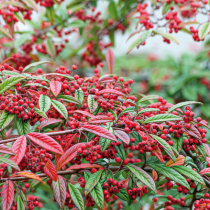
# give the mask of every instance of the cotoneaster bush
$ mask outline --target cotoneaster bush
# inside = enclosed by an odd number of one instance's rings
[[[1,135],[0,147],[1,157],[0,179],[1,185],[1,210],[32,209],[42,205],[37,197],[24,195],[44,185],[49,185],[54,195],[53,197],[61,209],[85,209],[89,207],[101,209],[123,209],[141,199],[148,193],[157,209],[194,209],[210,209],[209,191],[210,183],[208,175],[210,171],[210,149],[205,138],[208,126],[206,121],[195,115],[190,105],[200,103],[195,101],[182,102],[175,105],[169,103],[161,97],[148,95],[140,98],[131,93],[132,79],[127,80],[112,73],[115,59],[112,51],[108,50],[106,55],[107,65],[112,74],[102,74],[103,62],[94,69],[94,76],[87,78],[81,78],[73,72],[78,68],[74,64],[69,70],[62,66],[56,68],[53,73],[45,74],[41,68],[37,68],[37,72],[25,73],[25,71],[41,63],[34,63],[22,69],[17,70],[5,63],[1,63],[0,104],[1,115],[0,119]],[[17,129],[17,135],[7,138],[14,124]]]

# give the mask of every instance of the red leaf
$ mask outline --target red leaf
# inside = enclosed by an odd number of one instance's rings
[[[12,150],[17,154],[15,156],[10,159],[12,160],[18,165],[21,161],[25,154],[26,148],[26,142],[27,144],[26,137],[24,136],[20,136],[14,143],[12,146]]]
[[[14,186],[12,182],[13,181],[8,180],[4,183],[1,193],[1,206],[2,210],[9,210],[11,207],[13,203],[14,199]]]
[[[40,124],[39,130],[40,130],[45,127],[49,125],[54,124],[62,121],[54,118],[49,118],[47,119],[42,120],[42,122]]]
[[[111,73],[112,75],[113,71],[115,62],[115,57],[113,51],[110,49],[108,49],[106,53],[106,60],[110,75]]]
[[[33,97],[39,99],[39,98],[41,94],[37,91],[31,89],[27,89],[29,90],[25,90]]]
[[[50,159],[49,158],[46,164],[43,169],[44,172],[51,180],[56,181],[57,181],[57,173],[54,165]]]
[[[86,143],[79,143],[75,145],[68,149],[61,157],[58,162],[56,166],[56,169],[57,171],[64,166],[69,162],[75,157],[76,157],[78,153],[78,149],[81,148],[82,145],[86,145]]]
[[[32,133],[27,134],[27,137],[36,144],[40,146],[49,151],[51,151],[55,153],[62,154],[64,153],[60,144],[57,143],[54,139],[49,136],[45,135],[46,134],[32,132]]]
[[[50,88],[53,94],[57,97],[61,90],[61,82],[53,80],[51,80],[50,83]]]
[[[0,153],[8,154],[11,155],[15,155],[15,152],[13,151],[14,150],[2,144],[0,144]]]
[[[210,162],[210,157],[206,157],[206,160],[209,164]]]
[[[115,135],[121,140],[125,143],[128,144],[130,143],[130,138],[127,133],[123,132],[125,131],[118,130],[114,130]]]
[[[64,150],[65,153],[69,148],[72,142],[77,136],[77,134],[68,134],[64,139],[64,140],[66,143]]]
[[[103,167],[97,164],[87,164],[89,163],[85,164],[87,163],[82,163],[82,164],[70,166],[67,170],[66,168],[67,171],[70,170],[86,169],[95,168],[99,168]]]
[[[210,174],[210,168],[206,168],[202,170],[198,173],[203,176],[203,175],[208,174]]]
[[[162,164],[163,162],[163,156],[161,151],[158,145],[157,148],[157,149],[152,151],[151,153],[154,157],[154,155],[159,159]]]
[[[189,130],[185,128],[184,129],[186,133],[198,139],[201,139],[201,136],[198,130],[197,131],[197,127],[196,129],[193,125],[191,125],[190,130]]]
[[[91,118],[95,116],[86,111],[76,110],[77,111],[72,111],[72,113],[77,113],[90,117]]]
[[[210,148],[207,144],[203,144],[205,149],[205,151],[208,157],[209,155],[210,157]]]
[[[64,178],[62,176],[58,175],[58,178],[56,182],[53,181],[52,186],[54,194],[55,199],[60,207],[62,210],[64,205],[65,204],[66,196],[66,186]]]
[[[100,124],[108,122],[111,122],[113,120],[111,118],[105,115],[100,115],[92,117],[89,121],[89,123],[94,124]]]
[[[31,172],[25,171],[20,171],[22,172],[18,172],[14,174],[11,176],[10,177],[10,178],[15,177],[22,177],[23,176],[30,179],[34,179],[41,182],[45,185],[46,185],[39,176]]]
[[[113,134],[111,132],[104,128],[100,126],[93,125],[86,123],[82,125],[81,124],[81,128],[82,128],[87,131],[95,134],[96,135],[100,136],[101,137],[115,141],[117,141],[117,140]]]
[[[114,89],[106,89],[99,91],[99,94],[109,93],[113,94],[120,95],[124,96],[125,95],[121,92]]]

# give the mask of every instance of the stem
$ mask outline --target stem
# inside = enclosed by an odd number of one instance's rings
[[[27,177],[13,177],[11,178],[4,178],[0,179],[0,182],[4,182],[8,180],[15,181],[21,181],[31,179]],[[86,170],[79,171],[73,170],[69,170],[67,171],[61,171],[57,172],[57,175],[67,175],[74,174],[78,174],[85,171]],[[36,174],[38,177],[43,178],[44,178],[48,176],[44,173],[39,173],[41,174]],[[113,171],[116,171],[118,169],[118,165],[117,167],[114,166],[112,167],[109,168]],[[90,167],[89,169],[91,169]]]
[[[194,189],[192,201],[190,205],[190,210],[193,210],[194,206],[193,208],[194,201],[196,197],[197,187]]]

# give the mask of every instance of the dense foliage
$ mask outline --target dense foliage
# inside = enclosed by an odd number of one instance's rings
[[[172,86],[175,91],[167,90],[176,101],[176,104],[157,94],[147,95],[132,92],[136,87],[137,78],[131,79],[114,74],[115,58],[110,46],[114,46],[116,34],[120,31],[124,33],[129,27],[134,29],[128,39],[138,34],[139,36],[129,47],[127,53],[146,44],[150,37],[160,35],[166,43],[174,42],[179,43],[172,33],[184,32],[190,34],[195,41],[203,41],[210,31],[208,0],[198,1],[179,0],[155,1],[132,0],[126,1],[67,0],[1,0],[0,5],[0,54],[1,58],[0,71],[0,196],[2,210],[65,209],[119,209],[142,208],[142,203],[149,203],[152,209],[210,209],[209,191],[210,185],[210,149],[206,138],[208,122],[197,115],[194,109],[202,104],[191,88],[195,84],[190,81],[199,78],[199,84],[210,88],[205,74],[199,72],[200,68],[191,61],[188,68],[183,63],[171,66],[179,70],[173,75],[178,85]],[[94,68],[90,77],[80,76],[74,72],[83,66]],[[185,102],[180,93],[184,85],[190,85],[189,101]],[[162,84],[155,80],[152,89],[161,90]],[[202,23],[197,23],[198,14],[204,18]],[[153,80],[148,74],[149,82],[144,81],[147,86]],[[124,60],[130,65],[131,61],[129,57]],[[188,75],[192,66],[194,75]],[[161,78],[162,68],[156,79]],[[104,73],[104,65],[110,73]],[[156,57],[150,57],[150,61],[155,61]],[[156,63],[150,63],[151,68]],[[171,79],[167,74],[165,79]],[[194,24],[198,24],[197,28],[193,27]],[[210,102],[203,100],[205,104]]]

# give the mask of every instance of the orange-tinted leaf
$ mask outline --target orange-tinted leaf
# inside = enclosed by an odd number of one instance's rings
[[[40,124],[39,130],[40,130],[45,127],[49,125],[61,122],[62,121],[54,118],[49,118],[47,119],[42,120],[42,122]]]
[[[161,151],[158,145],[157,148],[157,149],[152,151],[151,153],[154,157],[154,155],[159,159],[162,164],[163,162],[163,156]]]
[[[122,181],[123,185],[125,188],[126,190],[128,188],[129,180],[129,178],[126,178],[126,179]]]
[[[104,202],[103,209],[101,210],[107,210],[107,206],[106,202]]]
[[[10,159],[12,160],[17,164],[19,164],[21,161],[25,154],[26,148],[26,137],[24,136],[20,136],[14,143],[12,146],[12,150],[17,154],[15,156]]]
[[[65,170],[75,170],[82,169],[95,168],[99,168],[103,167],[97,164],[87,164],[89,163],[85,164],[87,163],[83,163],[79,165],[73,165],[71,166],[67,169]]]
[[[79,143],[75,145],[68,149],[61,157],[58,162],[56,166],[56,169],[57,171],[64,166],[75,157],[76,157],[78,153],[78,149],[81,148],[82,145],[86,145],[86,143]]]
[[[15,151],[12,151],[14,150],[2,144],[0,144],[0,153],[12,155],[15,155]]]
[[[57,143],[54,139],[49,136],[45,135],[46,134],[32,132],[32,133],[27,134],[27,137],[36,144],[42,147],[47,150],[54,152],[54,153],[63,154],[63,151],[61,145]]]
[[[158,179],[158,174],[157,173],[153,168],[152,173],[152,177],[154,181],[157,181]]]
[[[210,172],[210,168],[206,168],[202,170],[198,173],[201,175],[207,175],[208,174],[209,176]]]
[[[49,158],[46,164],[43,169],[45,174],[52,180],[55,181],[57,181],[57,173],[54,165],[50,159]]]
[[[15,173],[11,176],[10,177],[10,178],[15,177],[22,177],[22,176],[30,179],[34,179],[41,182],[45,185],[46,185],[42,180],[40,177],[35,174],[31,172],[23,171]]]
[[[206,157],[206,160],[209,164],[210,162],[210,157]]]
[[[112,140],[117,141],[117,140],[113,134],[111,132],[104,128],[100,126],[93,125],[86,123],[85,123],[81,125],[81,128],[85,129],[84,130],[99,136],[104,138]]]
[[[9,210],[11,207],[13,203],[14,199],[14,186],[12,182],[13,181],[8,180],[4,183],[1,193],[1,206],[2,210]]]
[[[89,123],[95,124],[94,123],[96,124],[97,123],[103,123],[110,122],[113,120],[111,118],[105,115],[99,115],[97,116],[91,117],[90,121],[89,119]]]
[[[64,178],[62,176],[58,175],[58,178],[56,182],[53,181],[52,184],[52,186],[54,194],[55,199],[62,210],[66,199],[66,186]]]
[[[108,49],[106,53],[106,60],[110,75],[111,74],[112,74],[114,69],[115,59],[115,57],[113,51],[110,49]]]
[[[114,134],[121,140],[125,143],[128,144],[130,143],[130,138],[127,133],[123,132],[125,131],[118,130],[114,130]]]
[[[184,165],[185,161],[185,157],[183,155],[179,155],[176,159],[175,157],[175,161],[174,163],[172,159],[168,161],[165,165],[165,166],[170,167],[178,165]]]
[[[53,94],[57,97],[61,90],[61,82],[53,80],[51,80],[50,83],[50,88]]]
[[[100,91],[99,90],[99,94],[103,94],[108,93],[113,94],[120,95],[124,96],[125,95],[121,92],[114,89],[105,89]]]

